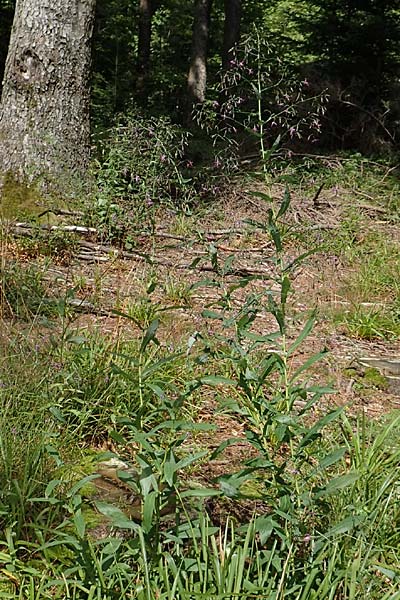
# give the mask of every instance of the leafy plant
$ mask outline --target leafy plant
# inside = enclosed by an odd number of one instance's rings
[[[309,144],[315,142],[320,129],[320,115],[324,113],[327,97],[324,93],[315,95],[309,93],[307,80],[299,81],[287,64],[277,58],[280,54],[255,26],[252,32],[239,44],[229,69],[223,72],[219,81],[214,90],[216,96],[199,107],[196,118],[201,126],[212,132],[216,142],[224,138],[232,144],[236,137],[240,140],[244,133],[252,140],[256,150],[256,158],[260,161],[264,177],[270,171],[272,158],[278,155],[285,144],[290,146],[290,141],[300,139],[305,136]]]
[[[190,197],[189,181],[184,177],[182,168],[184,155],[188,142],[188,134],[164,117],[146,119],[133,112],[126,117],[121,119],[100,143],[100,155],[96,163],[94,173],[97,184],[97,192],[95,202],[95,210],[90,206],[89,221],[95,220],[105,239],[115,242],[124,243],[128,248],[133,242],[133,235],[145,228],[154,229],[155,210],[160,203],[184,204]]]

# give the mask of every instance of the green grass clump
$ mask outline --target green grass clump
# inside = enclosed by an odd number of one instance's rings
[[[51,316],[55,314],[55,303],[48,298],[44,281],[44,270],[32,265],[21,266],[16,262],[10,261],[2,264],[0,271],[0,314],[18,318],[25,320],[29,320],[38,316]]]

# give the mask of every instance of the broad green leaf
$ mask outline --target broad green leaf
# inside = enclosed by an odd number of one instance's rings
[[[286,305],[288,294],[291,288],[291,283],[288,277],[285,275],[282,282],[281,289],[281,306],[283,307]]]
[[[344,475],[334,478],[321,490],[316,493],[316,497],[318,498],[332,494],[336,492],[352,485],[360,478],[360,473],[356,471],[351,471]]]
[[[159,325],[159,319],[154,319],[149,326],[143,338],[140,348],[140,353],[144,352],[150,342],[153,342],[158,343],[158,341],[155,335],[158,329]]]
[[[340,407],[335,410],[330,412],[320,419],[307,433],[303,438],[298,446],[298,450],[301,450],[314,441],[319,434],[321,430],[328,424],[336,419],[343,411],[343,407]]]
[[[164,463],[163,474],[165,480],[168,485],[173,488],[175,475],[178,468],[175,458],[174,454],[170,451],[168,452]]]
[[[201,451],[182,459],[176,464],[176,468],[180,470],[181,470],[192,464],[196,462],[208,454],[208,451]]]
[[[101,476],[98,474],[92,474],[83,478],[79,481],[68,491],[67,496],[67,497],[71,498],[88,483],[94,480],[95,479],[97,479]]]
[[[77,534],[79,538],[83,539],[85,534],[86,529],[86,525],[81,509],[80,509],[74,513],[73,519]]]
[[[279,230],[276,225],[274,220],[272,210],[269,211],[268,229],[275,246],[276,250],[278,253],[282,252],[282,243],[281,236]]]
[[[366,517],[362,515],[353,516],[347,517],[335,525],[327,531],[324,535],[325,538],[333,537],[347,533],[351,531],[365,520]]]
[[[202,377],[198,380],[204,385],[208,385],[212,386],[219,385],[229,385],[236,386],[237,382],[231,379],[221,376],[208,375],[203,377]]]
[[[224,320],[224,315],[215,311],[207,310],[207,309],[202,311],[202,317],[205,318],[220,320]]]
[[[153,518],[155,516],[156,502],[158,493],[155,491],[150,491],[144,498],[142,510],[142,526],[145,532],[149,532],[152,528]]]
[[[300,374],[307,370],[314,364],[319,361],[326,356],[328,352],[327,350],[324,350],[312,356],[307,360],[296,370],[292,376],[291,375],[290,382],[292,383],[298,378]]]
[[[95,505],[99,512],[108,518],[112,522],[113,526],[123,529],[128,529],[138,531],[140,529],[137,523],[134,522],[129,519],[122,510],[113,505],[106,503],[107,502],[96,501]]]
[[[284,194],[283,199],[276,217],[276,219],[278,219],[284,215],[287,211],[290,205],[291,197],[290,199],[290,194],[288,188],[286,188]]]
[[[216,458],[227,448],[238,443],[238,442],[242,441],[241,438],[230,438],[226,440],[225,440],[221,443],[218,446],[213,452],[210,457],[210,461],[214,460]]]
[[[331,466],[341,460],[347,451],[347,447],[342,447],[336,449],[332,452],[327,455],[322,459],[320,461],[318,466],[318,470],[323,470],[330,466]]]

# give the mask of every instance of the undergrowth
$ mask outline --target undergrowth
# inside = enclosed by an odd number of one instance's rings
[[[3,413],[0,422],[0,562],[0,597],[35,600],[70,598],[75,600],[237,598],[387,600],[400,599],[399,526],[399,415],[376,422],[349,415],[345,407],[335,406],[331,388],[315,382],[314,366],[327,355],[323,347],[315,355],[302,355],[304,343],[314,326],[315,314],[308,310],[303,324],[289,302],[295,271],[309,253],[295,258],[285,253],[286,217],[291,201],[287,192],[279,206],[266,204],[266,219],[252,224],[270,235],[274,250],[271,284],[264,282],[257,293],[250,290],[251,276],[229,283],[236,257],[221,262],[217,249],[210,249],[216,298],[203,311],[204,326],[172,350],[162,340],[161,305],[152,306],[151,292],[143,315],[133,311],[117,314],[135,334],[135,340],[113,339],[75,329],[66,301],[58,303],[52,328],[39,339],[32,324],[16,339],[1,338],[0,391]],[[239,422],[244,435],[212,444],[204,443],[205,437],[213,440],[215,426],[202,418],[201,403],[212,397],[215,409]],[[96,492],[100,478],[96,463],[117,464],[113,475],[126,495],[123,503],[114,503]],[[211,468],[235,443],[247,444],[250,456],[234,465],[228,463],[216,477],[200,475],[205,462]],[[245,511],[216,520],[211,505],[229,506],[229,502],[251,506],[252,517]],[[372,287],[386,294],[396,284],[391,268],[370,278]],[[189,302],[189,291],[166,282],[165,288],[171,301]],[[259,324],[267,312],[274,324],[267,332]],[[9,294],[7,301],[17,316],[19,303],[26,305],[26,297],[11,302]],[[240,305],[232,300],[238,288],[245,293]],[[219,324],[213,335],[205,334],[211,322]],[[271,202],[263,193],[258,199]],[[388,256],[382,251],[382,266]]]

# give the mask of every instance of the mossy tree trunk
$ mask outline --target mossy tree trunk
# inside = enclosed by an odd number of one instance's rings
[[[188,103],[190,108],[195,104],[204,102],[206,95],[207,71],[207,58],[209,38],[210,14],[211,14],[212,0],[196,0],[195,5],[192,44],[192,54],[188,77]]]
[[[229,68],[233,55],[233,50],[239,41],[240,37],[241,10],[242,6],[242,0],[224,0],[224,8],[225,14],[222,59],[222,66],[225,70]]]
[[[8,173],[18,180],[31,181],[41,178],[60,187],[73,176],[84,174],[88,166],[90,145],[89,113],[90,87],[91,41],[96,0],[17,0],[14,20],[5,70],[0,110],[0,174]]]

